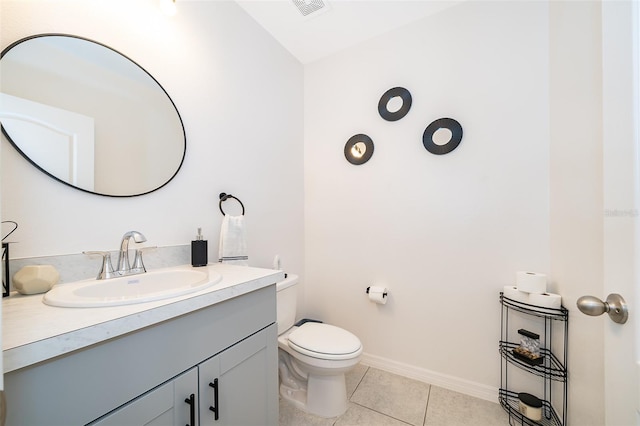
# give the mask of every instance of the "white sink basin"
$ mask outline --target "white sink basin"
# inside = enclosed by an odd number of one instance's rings
[[[141,274],[103,280],[90,279],[69,283],[55,285],[42,299],[45,304],[61,307],[97,307],[127,305],[176,297],[205,289],[221,281],[221,275],[206,268],[195,269],[189,266],[176,267],[151,271]]]

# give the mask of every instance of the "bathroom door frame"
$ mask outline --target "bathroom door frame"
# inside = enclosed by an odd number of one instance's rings
[[[638,58],[640,54],[640,41],[638,27],[640,20],[640,9],[636,1],[602,1],[602,95],[603,131],[603,187],[604,271],[603,294],[598,296],[604,298],[611,293],[620,293],[626,300],[630,313],[628,322],[622,325],[611,322],[606,314],[602,316],[604,339],[604,374],[605,424],[609,426],[620,425],[640,425],[639,414],[640,343],[636,333],[640,328],[640,310],[637,303],[640,299],[640,281],[639,277],[640,257],[640,184],[639,180],[640,168],[638,132],[638,106],[640,98]]]

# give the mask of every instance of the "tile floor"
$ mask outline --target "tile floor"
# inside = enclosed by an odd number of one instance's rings
[[[408,426],[464,426],[468,425],[479,426],[509,425],[508,416],[499,404],[482,400],[360,364],[347,375],[347,394],[349,398],[349,407],[343,416],[328,419],[304,413],[281,399],[279,426]]]

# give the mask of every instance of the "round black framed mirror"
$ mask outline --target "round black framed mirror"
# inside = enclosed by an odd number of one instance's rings
[[[372,140],[368,135],[362,134],[358,134],[351,137],[346,143],[344,149],[344,156],[351,164],[358,165],[364,164],[372,157],[374,150],[374,145]]]
[[[386,91],[379,100],[378,107],[378,112],[382,118],[388,121],[397,121],[404,117],[410,110],[412,102],[412,98],[410,93],[406,88],[400,87],[395,87]]]
[[[134,61],[121,53],[101,43],[81,37],[67,34],[39,34],[16,41],[3,50],[0,56],[0,117],[2,132],[19,153],[37,168],[54,179],[85,192],[114,197],[130,197],[152,192],[166,185],[178,172],[182,165],[186,150],[186,135],[180,114],[166,91],[154,77]]]
[[[462,139],[463,133],[463,129],[459,122],[451,118],[440,118],[428,125],[423,134],[423,144],[426,150],[433,154],[440,155],[449,153],[458,147]]]

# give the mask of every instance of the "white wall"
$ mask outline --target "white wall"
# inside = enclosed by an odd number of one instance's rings
[[[604,384],[603,319],[594,319],[580,313],[576,306],[576,300],[582,295],[593,295],[604,298],[603,289],[603,203],[602,82],[601,6],[599,2],[552,2],[550,6],[550,104],[551,130],[550,197],[551,219],[551,268],[552,276],[564,298],[564,304],[569,310],[569,420],[572,425],[604,425]]]
[[[570,312],[569,353],[569,422],[593,426],[604,422],[602,329],[595,330],[574,307],[578,296],[602,293],[602,145],[600,27],[599,3],[481,2],[460,5],[305,67],[305,138],[306,314],[341,325],[362,337],[368,362],[489,399],[499,385],[499,308],[497,295],[503,285],[513,284],[515,270],[526,269],[550,274],[549,290],[561,293]],[[457,150],[440,158],[426,152],[421,144],[422,131],[434,118],[454,117],[464,126],[464,139]],[[399,85],[411,90],[414,104],[406,118],[392,124],[379,118],[376,108],[379,98],[388,88]],[[341,154],[348,137],[363,132],[374,138],[375,154],[369,163],[352,167]],[[367,302],[364,289],[377,282],[390,288],[389,304],[380,307]]]
[[[480,2],[457,6],[305,67],[305,158],[306,294],[307,314],[347,328],[359,336],[369,357],[402,369],[402,364],[432,380],[443,375],[465,390],[496,399],[500,364],[497,347],[500,334],[500,308],[497,297],[503,286],[513,284],[517,269],[549,273],[549,179],[548,6],[542,2]],[[430,155],[422,145],[422,132],[431,121],[443,117],[454,117],[464,128],[463,140],[456,150],[444,156]],[[405,86],[413,96],[412,110],[398,122],[386,122],[376,112],[380,95],[393,86]],[[353,166],[343,158],[344,143],[356,133],[367,133],[375,143],[374,157],[365,165]],[[390,289],[389,301],[384,307],[370,303],[364,294],[367,286],[381,282]]]
[[[250,264],[269,268],[275,254],[280,254],[285,268],[303,272],[303,143],[303,67],[234,2],[179,2],[177,16],[170,18],[162,15],[155,0],[116,1],[108,0],[8,1],[2,0],[1,48],[20,38],[37,33],[56,32],[75,34],[106,44],[135,60],[159,81],[171,96],[183,119],[187,137],[187,151],[183,167],[174,180],[161,190],[145,196],[121,199],[97,196],[80,192],[52,180],[30,165],[2,137],[2,218],[19,222],[20,228],[12,236],[12,258],[79,253],[84,250],[115,250],[124,231],[135,229],[145,233],[149,245],[166,246],[188,244],[195,237],[198,226],[209,241],[210,260],[217,261],[217,243],[222,216],[218,209],[218,194],[223,191],[238,196],[245,204],[248,229]],[[234,215],[236,207],[230,202],[224,205]]]

